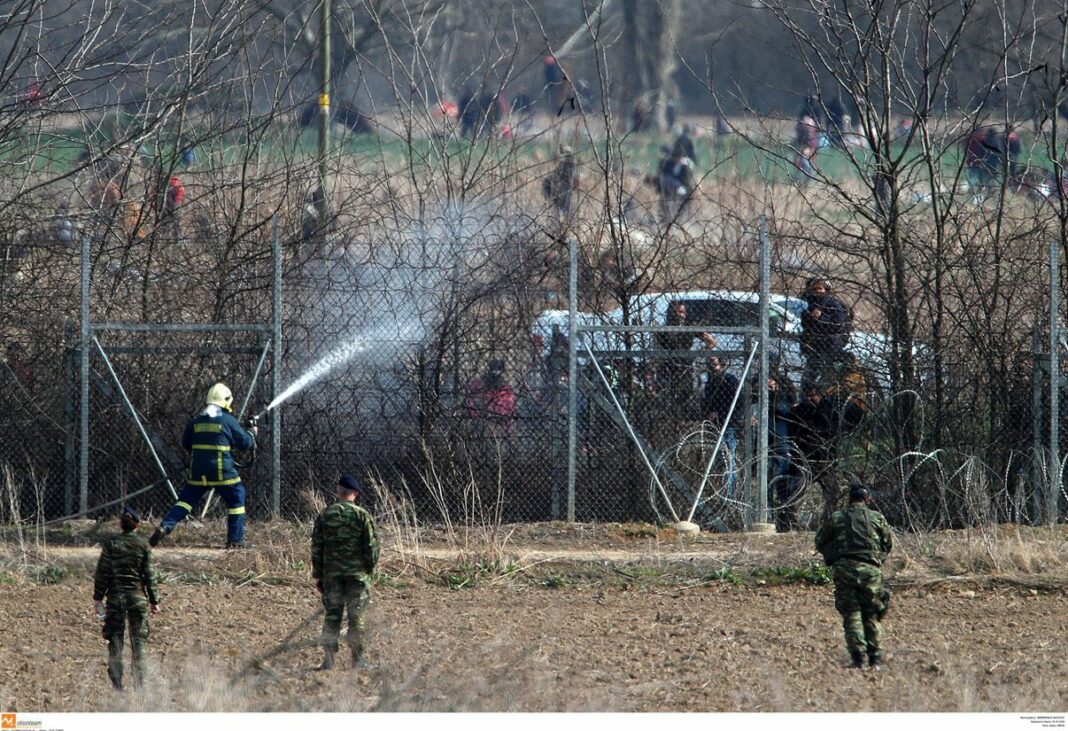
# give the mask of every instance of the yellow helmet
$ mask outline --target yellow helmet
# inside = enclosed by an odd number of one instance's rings
[[[233,398],[231,390],[224,384],[220,382],[213,385],[209,390],[206,397],[206,403],[209,405],[215,405],[220,407],[227,411],[231,411],[231,405]]]

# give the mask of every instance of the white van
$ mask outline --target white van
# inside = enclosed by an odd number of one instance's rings
[[[720,350],[746,352],[745,334],[721,332],[718,327],[760,327],[759,294],[750,292],[700,290],[696,291],[645,294],[632,297],[628,309],[628,325],[664,325],[671,302],[681,302],[687,307],[687,324],[708,326],[708,331],[716,337]],[[803,364],[799,351],[800,315],[806,304],[801,300],[773,294],[770,299],[770,333],[772,340],[770,352],[773,359],[784,357],[783,365],[789,370],[800,369]],[[634,351],[639,353],[653,348],[653,333],[594,332],[584,334],[579,341],[579,357],[585,358],[584,345],[588,344],[594,351]],[[533,323],[532,334],[544,357],[549,355],[555,325],[561,335],[567,336],[568,310],[546,310]],[[577,313],[578,324],[588,326],[604,326],[623,325],[625,308],[620,307],[603,313]],[[704,348],[695,333],[695,350]]]
[[[732,358],[731,367],[740,369],[748,352],[745,335],[716,331],[724,327],[760,327],[759,293],[727,290],[697,290],[637,295],[630,299],[628,325],[664,325],[670,303],[681,302],[686,306],[688,324],[708,326],[708,331],[716,336],[720,350],[740,352]],[[771,293],[769,297],[769,355],[778,369],[784,370],[797,384],[805,362],[800,349],[801,316],[808,306],[804,299]],[[890,340],[882,334],[853,331],[847,348],[869,372],[883,385],[889,385],[886,366]],[[653,347],[653,333],[596,332],[584,334],[579,340],[579,359],[584,362],[586,343],[595,351],[634,351],[638,354]],[[550,354],[554,325],[565,339],[568,331],[568,310],[545,310],[537,317],[532,326],[532,335],[544,357]],[[609,326],[624,324],[623,307],[601,313],[577,312],[577,324]],[[703,349],[705,345],[695,338],[694,349]]]

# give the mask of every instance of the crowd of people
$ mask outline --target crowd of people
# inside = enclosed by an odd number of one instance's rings
[[[802,528],[801,503],[808,485],[818,485],[822,495],[824,520],[840,505],[841,496],[838,453],[841,441],[859,427],[869,408],[869,377],[848,349],[852,318],[849,307],[832,294],[825,279],[809,279],[805,293],[807,308],[802,315],[800,343],[804,361],[799,390],[786,372],[773,373],[768,382],[769,499],[777,529],[783,532]],[[756,424],[751,405],[756,399],[755,394],[744,394],[740,375],[732,371],[719,353],[716,337],[709,333],[669,330],[657,333],[653,341],[659,350],[666,351],[657,368],[654,389],[669,423],[703,421],[722,437],[723,471],[723,498],[738,500],[739,447],[747,421]],[[667,327],[700,325],[688,317],[685,302],[671,302],[664,323]],[[694,365],[704,360],[703,373],[697,373]]]
[[[1024,146],[1019,127],[1013,124],[987,125],[975,126],[960,139],[961,167],[966,185],[964,189],[972,194],[972,200],[979,203],[1003,186],[1010,193],[1038,201],[1057,202],[1068,198],[1068,158],[1048,167],[1036,166],[1024,160]],[[834,98],[824,102],[813,96],[806,96],[796,118],[792,145],[795,182],[802,184],[819,177],[815,161],[819,151],[828,148],[870,148],[869,134],[841,100]],[[877,201],[885,208],[889,206],[891,195],[889,179],[885,171],[877,169],[872,172],[872,183]],[[907,140],[913,135],[913,119],[905,117],[901,119],[890,132],[891,139],[897,141]],[[920,192],[916,201],[930,197]]]
[[[66,246],[75,243],[83,231],[83,221],[77,211],[88,210],[114,226],[114,230],[126,239],[143,240],[153,228],[177,240],[182,238],[181,213],[187,199],[187,188],[177,168],[193,166],[196,161],[195,147],[185,143],[180,149],[173,165],[164,165],[144,144],[136,149],[116,148],[104,155],[87,147],[77,159],[82,171],[77,177],[75,190],[70,200],[59,200],[50,225],[50,232],[55,243]]]

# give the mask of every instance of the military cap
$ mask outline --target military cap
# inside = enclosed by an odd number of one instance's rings
[[[141,517],[139,512],[134,507],[130,506],[125,506],[123,510],[123,514],[129,515],[133,522],[137,523],[141,523]]]
[[[338,481],[338,485],[352,491],[361,492],[361,485],[354,477],[348,474],[342,474]]]
[[[852,502],[866,501],[870,495],[869,490],[861,483],[858,482],[851,485],[849,492],[849,500]]]

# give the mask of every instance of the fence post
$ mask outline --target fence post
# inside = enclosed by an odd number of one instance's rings
[[[64,426],[64,515],[70,515],[74,510],[74,492],[77,479],[77,462],[75,454],[75,391],[74,387],[75,351],[73,344],[75,340],[76,326],[69,318],[64,324],[66,346],[64,350]]]
[[[88,511],[88,470],[89,448],[89,369],[91,324],[90,319],[90,239],[87,234],[82,236],[81,269],[80,335],[79,360],[79,382],[80,386],[79,399],[79,510],[84,513]]]
[[[273,259],[272,302],[271,378],[270,382],[271,402],[277,397],[281,389],[282,342],[282,260],[276,215],[272,220],[272,255]],[[270,476],[271,484],[271,516],[277,518],[280,513],[280,488],[281,406],[277,406],[269,412],[271,438],[270,442],[271,458]]]
[[[559,342],[560,333],[558,324],[553,322],[551,330],[550,349],[547,369],[549,374],[548,399],[551,428],[551,442],[550,449],[552,469],[550,501],[550,519],[555,521],[560,519],[561,495],[567,471],[560,467],[564,463],[565,441],[559,427],[559,414],[562,404],[561,392],[559,387],[558,364],[554,361],[553,344]]]
[[[1061,381],[1059,361],[1060,259],[1058,241],[1053,241],[1050,245],[1050,338],[1049,342],[1050,398],[1050,434],[1051,478],[1045,514],[1045,523],[1052,525],[1057,522],[1057,504],[1062,482],[1059,443],[1059,408]]]
[[[768,416],[769,403],[768,390],[769,368],[768,345],[770,334],[769,316],[770,296],[770,242],[767,233],[767,218],[761,214],[759,222],[760,264],[760,354],[758,395],[759,393],[759,409],[757,442],[758,458],[757,511],[755,523],[763,523],[768,520],[768,467],[769,431]]]
[[[1036,322],[1033,333],[1031,368],[1032,388],[1032,410],[1031,414],[1032,442],[1032,454],[1030,476],[1031,524],[1038,524],[1042,522],[1043,502],[1040,486],[1045,482],[1045,476],[1041,469],[1042,457],[1046,454],[1043,442],[1043,374],[1045,366],[1041,359],[1043,355],[1041,348],[1041,335]]]
[[[578,246],[576,236],[569,236],[569,295],[568,348],[568,463],[567,522],[575,522],[577,463],[576,459],[577,445],[577,345],[576,338],[577,332]]]

